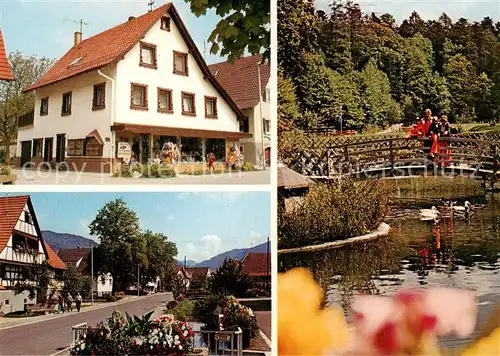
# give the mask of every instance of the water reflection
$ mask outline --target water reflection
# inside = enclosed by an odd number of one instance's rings
[[[298,266],[309,268],[325,291],[328,303],[341,304],[347,311],[352,294],[360,291],[371,294],[391,294],[401,287],[442,286],[471,289],[479,296],[500,294],[500,204],[498,195],[487,198],[485,209],[477,211],[469,221],[449,215],[436,222],[424,222],[408,214],[395,214],[388,222],[394,230],[389,237],[366,243],[356,244],[333,250],[280,256],[279,261],[280,272]]]

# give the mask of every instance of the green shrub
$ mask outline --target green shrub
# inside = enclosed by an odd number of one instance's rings
[[[128,178],[132,177],[133,173],[133,171],[130,166],[131,165],[125,164],[121,164],[119,169],[117,173],[115,173],[114,177],[123,177]]]
[[[389,208],[389,195],[386,189],[377,181],[356,181],[347,179],[331,183],[314,185],[304,197],[295,207],[288,209],[280,204],[278,214],[278,226],[279,248],[289,248],[345,239],[363,234],[375,229],[384,220]]]
[[[5,175],[7,176],[12,174],[13,172],[12,167],[7,165],[3,165],[1,166],[0,167],[0,175]]]
[[[154,164],[149,164],[147,165],[142,165],[140,168],[139,172],[142,173],[142,177],[147,178],[166,178],[175,177],[176,173],[172,166],[168,165]]]
[[[168,310],[169,313],[174,315],[174,316],[177,320],[184,321],[189,321],[193,315],[195,306],[195,303],[187,299],[185,299],[175,305],[175,308],[171,309]]]
[[[214,314],[214,312],[217,308],[220,302],[219,296],[210,296],[206,298],[198,301],[197,300],[194,306],[193,315],[196,320],[204,324],[208,330],[214,330],[218,329],[218,318]]]
[[[242,166],[242,170],[245,171],[254,171],[255,169],[254,165],[250,162],[244,162]]]

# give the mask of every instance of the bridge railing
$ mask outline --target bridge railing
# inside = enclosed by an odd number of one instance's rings
[[[423,138],[411,139],[398,137],[375,140],[354,142],[326,147],[322,150],[314,149],[306,149],[299,153],[290,167],[303,174],[316,178],[330,178],[338,176],[359,174],[373,172],[393,173],[397,170],[401,171],[402,167],[411,168],[437,169],[456,170],[470,173],[472,172],[496,176],[499,172],[500,152],[500,140],[489,140],[454,137],[440,139],[439,151],[435,158],[431,158],[429,154],[432,143],[430,139]]]

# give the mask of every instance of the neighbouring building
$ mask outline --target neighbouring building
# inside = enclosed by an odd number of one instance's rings
[[[271,288],[271,253],[247,253],[241,261],[243,273],[249,276],[258,292],[261,296],[270,296]]]
[[[27,291],[16,296],[12,288],[16,283],[26,280],[26,268],[35,262],[40,263],[47,261],[51,269],[52,281],[50,288],[55,289],[62,287],[62,275],[67,266],[57,255],[49,244],[45,242],[42,236],[30,197],[26,196],[14,196],[0,197],[0,297],[1,311],[8,313],[23,310],[26,304],[35,304],[37,299],[29,299]]]
[[[260,55],[238,58],[232,63],[224,62],[208,66],[213,74],[233,99],[246,117],[239,123],[241,124],[240,131],[251,134],[252,136],[240,139],[240,150],[246,160],[254,164],[261,165],[264,158],[269,167],[271,152],[271,109],[270,105],[271,97],[270,66],[268,62],[262,63],[263,57]]]
[[[0,29],[0,80],[14,80],[14,77],[7,59],[6,52],[1,31]]]
[[[199,282],[204,281],[209,278],[213,275],[213,270],[208,267],[188,267],[184,268],[183,266],[176,266],[177,274],[184,282],[187,291],[193,288],[197,289],[202,286],[198,286]]]
[[[185,289],[188,290],[190,286],[191,276],[191,274],[187,272],[185,268],[180,266],[177,266],[176,269],[177,273],[177,277],[181,279],[183,281]]]
[[[57,251],[57,255],[69,266],[73,266],[76,270],[78,272],[84,275],[92,275],[91,270],[90,271],[91,265],[90,261],[91,257],[91,248],[78,248],[74,249],[62,249]],[[93,285],[94,291],[99,297],[112,294],[113,288],[113,279],[111,274],[107,273],[105,276],[98,275],[94,278]]]
[[[212,74],[202,57],[174,5],[168,3],[137,18],[130,17],[128,21],[82,41],[82,33],[75,33],[73,47],[35,84],[25,90],[35,92],[35,106],[33,115],[18,118],[17,162],[21,165],[31,162],[35,165],[45,162],[66,162],[70,169],[104,172],[115,171],[121,163],[135,157],[142,163],[149,162],[161,155],[162,147],[169,143],[176,144],[180,151],[180,162],[189,166],[206,161],[207,153],[214,153],[218,161],[224,162],[229,158],[233,149],[240,148],[240,139],[252,137],[250,133],[240,133],[240,121],[245,116],[228,93]]]

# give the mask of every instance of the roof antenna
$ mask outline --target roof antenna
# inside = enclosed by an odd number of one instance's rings
[[[148,2],[148,6],[149,8],[148,12],[149,12],[153,11],[154,3],[155,3],[154,0],[150,0],[152,1]]]
[[[70,19],[66,17],[63,20],[67,22],[72,22],[78,24],[79,24],[79,32],[83,34],[83,27],[84,25],[87,26],[90,24],[86,22],[82,19],[78,20],[80,21]]]

